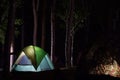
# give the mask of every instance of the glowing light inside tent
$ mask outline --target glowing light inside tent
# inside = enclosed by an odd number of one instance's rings
[[[25,54],[22,50],[21,54],[16,61],[15,64],[18,64],[21,59],[19,58],[21,58],[26,55]]]

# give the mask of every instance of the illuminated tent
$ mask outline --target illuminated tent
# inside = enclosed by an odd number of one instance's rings
[[[21,52],[18,58],[14,64],[12,70],[13,71],[28,71],[37,72],[41,71],[50,70],[54,69],[54,67],[47,53],[42,49],[36,46],[34,46],[30,45],[30,46],[25,47]]]

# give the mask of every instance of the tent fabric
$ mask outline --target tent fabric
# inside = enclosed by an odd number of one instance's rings
[[[31,62],[25,54],[24,52],[21,52],[21,54],[17,60],[16,60],[15,64],[23,64],[21,65],[33,64]]]
[[[42,49],[36,46],[34,46],[30,45],[30,46],[25,47],[21,52],[18,58],[14,64],[12,70],[15,71],[28,71],[37,72],[41,71],[50,70],[54,69],[54,67],[51,60],[50,59],[48,54]]]
[[[53,70],[53,64],[52,66],[50,59],[49,61],[48,55],[45,55],[45,56],[41,62],[37,69],[37,71],[42,70],[40,71],[49,70],[52,68]]]

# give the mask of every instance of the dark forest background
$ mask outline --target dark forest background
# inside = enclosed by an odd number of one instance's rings
[[[42,48],[49,54],[52,59],[55,68],[70,67],[79,66],[82,70],[83,66],[87,70],[89,69],[87,64],[91,64],[89,59],[94,57],[93,56],[92,52],[96,51],[99,47],[101,47],[111,52],[109,56],[116,56],[115,58],[120,65],[119,55],[120,56],[119,52],[120,48],[120,34],[119,36],[120,30],[120,8],[119,4],[117,0],[109,0],[111,1],[103,0],[23,0],[25,1],[17,0],[0,0],[0,69],[2,70],[5,65],[4,69],[9,69],[9,63],[10,65],[9,59],[10,55],[14,55],[14,60],[17,58],[20,52],[23,48],[27,46],[32,45],[38,46]],[[10,50],[12,45],[13,49],[12,53]],[[100,56],[97,53],[96,54],[96,56]],[[94,62],[93,65],[95,64]]]

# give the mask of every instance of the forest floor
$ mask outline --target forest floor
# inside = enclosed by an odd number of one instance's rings
[[[97,75],[83,74],[77,69],[61,69],[63,70],[58,69],[56,70],[43,71],[39,72],[10,72],[9,74],[5,75],[2,74],[2,72],[0,72],[0,80],[6,80],[4,79],[11,80],[26,80],[24,79],[31,80],[120,80],[120,78],[108,76],[109,75]]]

